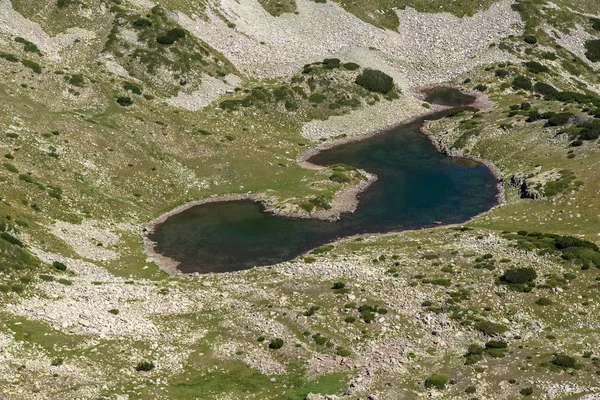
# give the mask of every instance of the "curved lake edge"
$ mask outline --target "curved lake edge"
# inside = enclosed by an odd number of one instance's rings
[[[143,247],[149,259],[165,272],[171,275],[192,276],[200,273],[184,273],[178,269],[180,262],[159,253],[156,249],[157,243],[150,239],[149,235],[154,232],[155,227],[163,223],[170,217],[197,206],[210,203],[248,200],[261,204],[264,212],[287,218],[312,219],[319,219],[329,221],[337,221],[342,213],[351,213],[355,211],[359,202],[357,197],[377,180],[377,176],[366,171],[360,170],[368,178],[356,185],[345,188],[340,191],[333,197],[331,210],[309,214],[283,212],[272,207],[268,202],[264,193],[248,193],[219,195],[187,202],[163,214],[145,225],[142,231]],[[401,126],[409,124],[419,119],[425,119],[420,130],[429,140],[439,153],[449,157],[467,159],[477,162],[487,167],[496,179],[496,204],[485,211],[475,215],[461,223],[451,224],[443,224],[438,227],[426,227],[415,229],[406,229],[376,233],[360,234],[342,237],[335,241],[341,241],[361,237],[383,236],[427,229],[449,228],[462,225],[506,203],[503,182],[504,177],[501,171],[491,161],[470,155],[457,154],[442,146],[427,127],[429,122],[425,117],[439,112],[461,107],[432,104],[427,112],[415,115],[392,125],[363,134],[327,141],[298,155],[295,160],[301,167],[309,169],[325,169],[329,167],[308,162],[308,160],[321,152],[347,143],[366,140],[374,136],[389,132]],[[417,99],[425,100],[427,92],[437,89],[451,88],[474,98],[472,102],[463,106],[486,110],[494,106],[486,94],[476,91],[472,91],[446,83],[417,86],[410,90]]]

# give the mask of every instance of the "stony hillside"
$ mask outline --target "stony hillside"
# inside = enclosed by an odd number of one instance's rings
[[[594,0],[503,0],[497,1],[367,0],[164,0],[0,0],[0,216],[0,399],[412,399],[426,396],[453,399],[600,399],[599,319],[600,217],[600,3]],[[335,170],[298,164],[298,155],[336,139],[369,134],[430,111],[419,89],[449,83],[477,96],[486,107],[455,112],[427,126],[426,132],[444,154],[489,160],[502,175],[505,203],[463,225],[342,240],[281,264],[232,273],[191,276],[167,274],[144,250],[143,227],[160,215],[190,201],[221,195],[251,195],[278,213],[310,216],[306,204],[328,207],[366,181],[368,175],[353,171],[343,180],[330,179]],[[380,91],[358,79],[372,69],[393,78],[392,86]]]

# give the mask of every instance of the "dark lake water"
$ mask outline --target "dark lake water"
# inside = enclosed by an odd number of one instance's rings
[[[180,262],[179,269],[185,273],[197,272],[202,273],[235,271],[289,260],[313,248],[340,238],[357,234],[378,233],[435,226],[436,220],[446,224],[461,223],[497,204],[497,180],[486,166],[473,161],[447,157],[439,153],[426,137],[419,130],[425,119],[419,119],[363,141],[347,143],[317,154],[309,162],[320,165],[347,164],[378,175],[378,180],[359,196],[359,206],[353,214],[342,214],[340,222],[329,222],[316,220],[287,218],[265,213],[261,204],[247,200],[202,204],[170,217],[156,228],[149,238],[157,243],[157,252]],[[459,107],[471,103],[473,99],[453,89],[436,89],[427,93],[428,102]],[[442,118],[448,111],[426,116],[430,120]]]

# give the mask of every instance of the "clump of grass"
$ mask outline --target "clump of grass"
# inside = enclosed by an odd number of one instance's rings
[[[316,255],[323,254],[329,252],[335,248],[335,246],[333,245],[325,245],[315,249],[310,253]]]
[[[424,381],[425,388],[435,388],[439,390],[441,390],[445,389],[446,385],[448,382],[448,377],[445,376],[440,374],[435,374],[430,376]]]

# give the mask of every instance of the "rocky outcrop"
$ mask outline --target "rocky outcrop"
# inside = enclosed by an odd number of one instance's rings
[[[525,199],[540,199],[544,196],[530,184],[524,176],[517,174],[513,174],[510,179],[510,186],[517,188],[519,193],[519,197]]]

